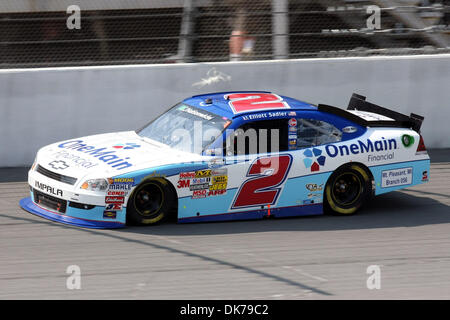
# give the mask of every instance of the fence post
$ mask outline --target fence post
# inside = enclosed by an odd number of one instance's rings
[[[288,4],[288,0],[272,0],[272,33],[273,59],[287,59],[289,56],[289,38],[288,34],[289,30]]]
[[[178,50],[178,55],[179,62],[192,62],[192,48],[193,36],[195,8],[194,0],[184,0],[183,12]]]

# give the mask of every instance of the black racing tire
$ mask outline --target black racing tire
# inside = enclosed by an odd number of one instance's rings
[[[337,215],[350,215],[354,214],[365,204],[372,194],[372,180],[369,172],[359,165],[355,164],[350,164],[336,170],[329,178],[325,188],[324,199],[324,208],[325,212]]]
[[[134,189],[128,201],[127,208],[127,224],[136,225],[153,225],[158,224],[166,220],[173,211],[176,201],[176,196],[170,187],[169,183],[167,180],[160,178],[152,178],[143,181]]]

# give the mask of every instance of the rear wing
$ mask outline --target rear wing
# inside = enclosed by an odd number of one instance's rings
[[[419,133],[424,117],[413,113],[408,116],[400,113],[377,105],[370,102],[366,101],[366,97],[353,93],[346,110],[331,106],[320,104],[318,106],[318,110],[321,111],[338,115],[354,122],[362,126],[369,127],[395,127],[410,128]]]

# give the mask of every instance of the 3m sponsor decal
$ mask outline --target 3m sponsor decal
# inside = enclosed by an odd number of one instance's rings
[[[190,180],[188,179],[182,179],[184,180],[179,180],[177,184],[177,188],[189,188],[190,186]]]
[[[105,199],[105,203],[109,204],[114,203],[123,204],[125,199],[125,197],[121,196],[106,196]]]
[[[49,185],[44,184],[37,181],[35,181],[35,188],[39,189],[53,195],[62,197],[63,196],[63,192],[61,189],[57,189]]]
[[[412,183],[413,172],[413,168],[412,167],[408,167],[406,168],[402,168],[382,171],[381,187],[384,188],[393,187],[397,186],[408,185]]]
[[[133,164],[127,161],[128,157],[122,158],[115,154],[118,152],[115,150],[110,150],[105,147],[98,148],[95,146],[90,146],[83,142],[83,140],[70,140],[72,141],[65,142],[58,145],[59,148],[73,150],[92,156],[105,163],[117,170],[122,170],[133,166]]]

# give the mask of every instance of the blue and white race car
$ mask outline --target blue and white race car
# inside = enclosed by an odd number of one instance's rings
[[[178,104],[139,130],[95,135],[58,142],[40,149],[28,175],[31,196],[20,201],[22,208],[32,213],[49,219],[82,227],[103,228],[123,227],[127,224],[154,225],[172,216],[180,223],[191,222],[317,215],[327,211],[343,215],[354,214],[372,196],[419,184],[428,181],[430,162],[420,131],[423,117],[413,114],[407,116],[366,101],[365,97],[353,93],[347,110],[325,105],[314,105],[268,92],[250,91],[217,93],[194,96]]]

